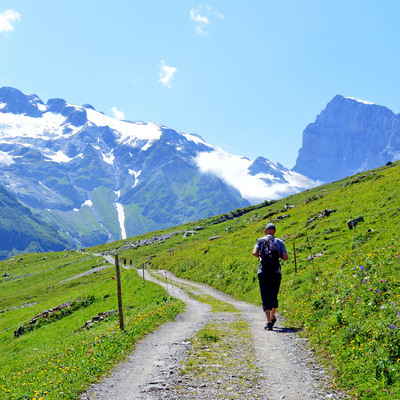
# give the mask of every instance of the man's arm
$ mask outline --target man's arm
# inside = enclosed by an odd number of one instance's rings
[[[287,252],[283,252],[282,255],[281,259],[282,258],[284,260],[288,260],[288,253]]]
[[[259,258],[259,249],[256,247],[258,246],[254,247],[253,252],[254,253],[252,253],[254,257]]]

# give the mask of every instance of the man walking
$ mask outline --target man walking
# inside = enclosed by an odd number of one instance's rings
[[[278,305],[278,296],[281,280],[281,272],[280,259],[287,260],[288,256],[284,242],[280,239],[274,237],[276,230],[275,225],[271,223],[268,223],[265,228],[265,236],[258,239],[253,251],[253,256],[260,259],[260,264],[258,270],[258,277],[263,309],[267,318],[267,324],[264,329],[272,330],[276,320],[275,312]]]

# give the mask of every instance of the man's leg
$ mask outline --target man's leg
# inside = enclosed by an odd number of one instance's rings
[[[274,325],[276,322],[275,311],[276,313],[276,308],[272,308],[270,316],[272,324]]]
[[[270,323],[272,322],[271,315],[271,310],[267,309],[266,311],[265,309],[265,314],[267,318],[267,322]]]

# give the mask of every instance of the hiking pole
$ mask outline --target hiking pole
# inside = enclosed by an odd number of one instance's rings
[[[118,253],[116,253],[115,257],[115,261],[117,280],[117,290],[118,304],[119,316],[120,330],[124,330],[123,312],[122,305],[122,300],[121,281],[119,265]]]
[[[294,258],[295,268],[295,274],[297,274],[297,267],[296,252],[295,246],[295,242],[294,240],[293,245]]]

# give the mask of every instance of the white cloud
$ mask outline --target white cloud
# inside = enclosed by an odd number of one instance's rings
[[[171,82],[173,78],[175,73],[177,72],[177,68],[172,66],[167,66],[163,60],[161,62],[161,68],[159,72],[160,79],[159,80],[163,85],[169,88],[171,87]]]
[[[198,153],[195,161],[201,172],[206,173],[210,173],[218,177],[227,184],[238,190],[243,197],[252,203],[256,204],[266,200],[277,199],[299,191],[316,185],[317,183],[301,175],[291,171],[285,172],[285,178],[288,183],[276,182],[278,183],[268,184],[261,179],[266,176],[261,174],[253,176],[249,174],[248,169],[253,162],[243,157],[229,154],[219,148],[214,151]]]
[[[0,14],[0,33],[6,33],[14,30],[14,26],[13,25],[15,22],[20,20],[21,15],[17,12],[13,10],[7,10],[1,13]]]
[[[124,120],[126,119],[125,116],[123,112],[118,110],[117,107],[112,107],[111,110],[113,113],[115,118],[117,118],[119,120]]]
[[[195,7],[190,10],[190,20],[194,22],[195,26],[195,30],[198,34],[203,35],[207,34],[207,29],[210,25],[210,19],[213,18],[221,20],[225,16],[217,10],[211,6],[205,4],[201,4]]]

